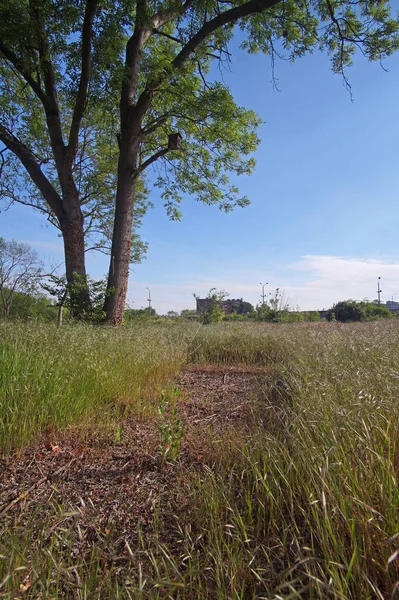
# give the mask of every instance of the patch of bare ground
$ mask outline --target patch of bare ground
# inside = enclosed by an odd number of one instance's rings
[[[213,365],[195,365],[184,370],[179,379],[179,388],[184,401],[179,405],[188,430],[198,433],[197,437],[200,441],[204,433],[218,434],[222,435],[226,433],[226,429],[235,429],[242,435],[250,433],[255,425],[263,425],[268,418],[267,407],[263,405],[264,411],[259,411],[259,400],[260,390],[270,386],[271,376],[265,369],[241,366],[224,368]]]
[[[190,484],[193,474],[215,466],[215,456],[230,461],[232,452],[239,450],[254,429],[264,426],[270,417],[270,406],[264,401],[260,407],[259,389],[270,385],[272,375],[265,370],[248,367],[219,367],[194,365],[185,368],[177,381],[178,392],[177,409],[184,433],[177,460],[171,463],[160,444],[160,419],[168,419],[168,412],[162,417],[156,414],[138,419],[125,418],[112,430],[100,434],[96,431],[83,433],[76,429],[47,435],[36,445],[1,460],[0,503],[0,555],[8,551],[7,536],[29,530],[29,548],[24,551],[29,567],[29,557],[49,546],[56,549],[56,560],[62,572],[62,584],[58,591],[59,597],[78,598],[85,565],[96,556],[99,598],[108,597],[101,587],[108,578],[117,578],[122,585],[140,586],[143,568],[147,579],[146,590],[151,588],[151,582],[162,581],[162,572],[155,573],[153,552],[160,554],[159,541],[178,565],[182,547],[182,529],[190,526]],[[16,574],[11,597],[37,597],[37,573],[30,567]],[[176,525],[178,516],[183,517],[180,526]],[[156,597],[147,592],[142,597]]]

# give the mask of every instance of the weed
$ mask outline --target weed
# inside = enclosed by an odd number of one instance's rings
[[[164,391],[161,396],[158,407],[159,427],[161,442],[161,448],[164,458],[174,462],[179,455],[181,442],[184,436],[183,424],[179,416],[177,408],[177,401],[179,394],[178,388],[174,387],[169,393]]]

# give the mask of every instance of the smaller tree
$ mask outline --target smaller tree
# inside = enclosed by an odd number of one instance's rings
[[[284,295],[277,287],[274,293],[275,294],[270,297],[269,302],[264,302],[256,306],[256,320],[272,322],[285,322],[289,320],[289,303],[285,300]]]
[[[334,320],[345,322],[353,322],[362,320],[362,312],[360,304],[353,300],[348,300],[344,301],[341,301],[335,304],[329,311],[328,315],[328,319],[331,320],[331,316],[334,315]]]
[[[364,316],[363,320],[375,320],[379,319],[392,318],[392,314],[390,310],[384,305],[378,305],[371,303],[362,302],[362,308]]]
[[[221,303],[230,295],[223,290],[219,291],[215,288],[211,288],[208,293],[206,297],[205,308],[201,313],[200,318],[201,322],[205,325],[221,321],[224,315],[224,311],[222,310]],[[196,293],[194,296],[197,299]]]
[[[16,292],[31,294],[35,292],[39,280],[42,275],[43,269],[43,265],[39,259],[37,253],[28,245],[14,240],[8,241],[0,236],[0,297],[2,305],[4,319],[8,318],[13,301]]]
[[[309,322],[317,322],[321,320],[320,313],[317,311],[308,311],[304,313],[304,319]]]
[[[248,302],[244,301],[243,301],[241,302],[240,302],[236,310],[237,314],[241,315],[245,315],[249,316],[253,314],[254,312],[254,308],[252,304]]]

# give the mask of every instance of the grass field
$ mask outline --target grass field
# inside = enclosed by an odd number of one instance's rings
[[[399,412],[399,333],[396,319],[384,322],[350,324],[328,323],[276,325],[224,323],[210,327],[181,323],[133,325],[120,330],[72,326],[61,329],[9,324],[0,326],[0,437],[2,476],[0,487],[0,598],[137,599],[354,599],[399,599]]]

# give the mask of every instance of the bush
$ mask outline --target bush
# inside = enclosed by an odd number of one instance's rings
[[[308,311],[303,313],[304,319],[306,321],[311,322],[315,322],[320,321],[320,313],[317,311]]]
[[[56,323],[58,311],[58,307],[51,302],[48,298],[41,294],[33,295],[20,292],[14,292],[13,298],[9,313],[9,318],[24,321],[30,321],[51,322]]]
[[[357,302],[353,300],[348,300],[346,301],[341,301],[335,304],[329,311],[327,317],[329,321],[335,320],[343,322],[350,322],[367,321],[385,318],[391,318],[392,315],[388,308],[384,306],[378,305],[368,302]]]

